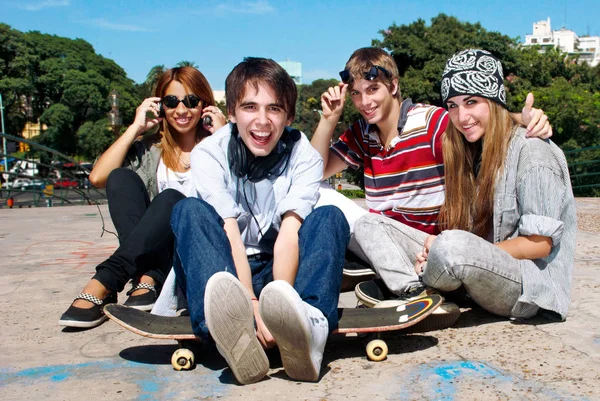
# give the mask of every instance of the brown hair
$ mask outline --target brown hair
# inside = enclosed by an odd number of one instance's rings
[[[387,70],[392,75],[388,78],[383,72],[379,71],[378,76],[375,80],[382,82],[391,93],[394,88],[394,81],[398,84],[399,77],[399,73],[397,65],[394,59],[386,52],[380,48],[366,47],[354,51],[344,68],[350,73],[350,90],[353,82],[364,78],[364,74],[373,66],[380,66]],[[399,84],[397,90],[393,96],[400,101],[402,101]]]
[[[293,80],[285,70],[277,63],[270,59],[250,57],[246,57],[243,61],[236,66],[227,77],[225,85],[227,110],[230,115],[235,116],[235,107],[244,98],[247,84],[258,90],[259,84],[266,84],[274,93],[277,99],[282,105],[287,114],[287,116],[291,121],[295,117],[295,113],[297,93],[296,85]]]
[[[171,82],[176,81],[182,84],[188,94],[193,94],[199,97],[202,101],[202,107],[211,106],[215,105],[213,93],[211,88],[205,76],[198,69],[188,66],[169,69],[164,72],[157,82],[155,90],[155,96],[161,98],[165,96],[167,88]],[[178,146],[175,140],[176,131],[169,124],[164,117],[161,132],[161,156],[166,166],[173,170],[177,170],[178,160]],[[211,133],[205,130],[200,120],[196,128],[196,143]]]
[[[494,203],[494,191],[498,175],[502,173],[510,139],[515,129],[516,125],[507,110],[496,102],[486,99],[490,110],[488,125],[482,141],[481,166],[476,178],[474,172],[477,145],[468,142],[459,130],[449,121],[442,142],[445,171],[445,201],[441,208],[439,220],[441,229],[459,229],[469,231],[483,238],[487,238],[493,224]]]

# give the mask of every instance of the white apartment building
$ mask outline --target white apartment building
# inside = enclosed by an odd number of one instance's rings
[[[595,66],[600,64],[600,36],[587,36],[585,37],[580,37],[579,40],[580,44],[579,45],[580,52],[581,54],[580,59],[588,62],[591,66]]]
[[[580,37],[574,32],[565,28],[552,31],[550,17],[545,21],[540,21],[533,24],[533,34],[526,36],[524,46],[540,45],[543,51],[548,47],[557,47],[558,49],[571,55],[579,55],[580,62],[584,61],[594,67],[600,63],[600,36],[584,36]]]

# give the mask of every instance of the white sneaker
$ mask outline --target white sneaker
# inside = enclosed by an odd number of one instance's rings
[[[254,318],[252,302],[248,293],[239,280],[229,273],[219,271],[208,280],[205,291],[205,318],[210,334],[215,341],[219,352],[226,360],[237,380],[242,384],[249,384],[259,381],[269,372],[269,361],[261,345],[256,336],[254,325]]]
[[[260,311],[262,319],[277,343],[285,371],[290,378],[302,381],[318,381],[325,346],[329,332],[327,320],[321,311],[303,301],[291,285],[284,280],[277,280],[268,284],[262,291],[260,297]]]

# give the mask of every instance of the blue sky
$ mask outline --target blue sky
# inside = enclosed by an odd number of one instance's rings
[[[302,63],[304,83],[315,79],[335,77],[354,49],[370,45],[372,39],[381,38],[379,32],[393,24],[404,25],[421,18],[429,23],[431,18],[442,12],[468,22],[480,22],[485,29],[524,39],[525,35],[531,33],[533,23],[550,17],[553,30],[564,26],[580,34],[600,35],[600,13],[597,0],[502,0],[456,0],[443,2],[432,0],[315,1],[311,0],[199,0],[193,1],[143,0],[0,0],[0,21],[22,31],[35,30],[64,37],[84,39],[93,45],[97,53],[116,61],[135,82],[142,82],[153,65],[162,64],[170,68],[182,60],[194,61],[206,76],[214,90],[222,90],[227,73],[245,56],[260,56],[282,61],[288,58]]]

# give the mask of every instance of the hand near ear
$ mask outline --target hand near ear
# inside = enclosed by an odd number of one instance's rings
[[[348,84],[341,83],[337,86],[331,87],[325,92],[321,96],[322,117],[328,119],[334,118],[338,121],[343,111],[343,108],[345,101]]]

